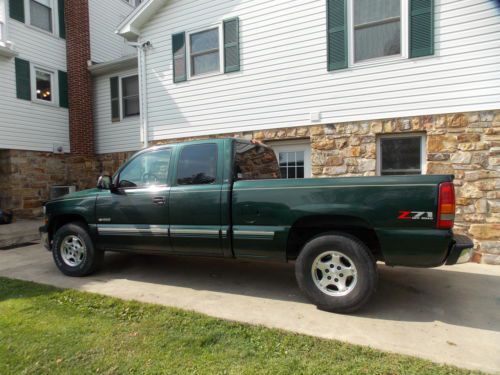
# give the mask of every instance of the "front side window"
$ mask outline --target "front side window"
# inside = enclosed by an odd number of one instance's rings
[[[208,30],[191,34],[190,35],[190,54],[191,76],[220,71],[219,31],[219,28],[215,28]]]
[[[353,8],[354,60],[356,62],[376,58],[401,54],[401,0],[353,0]]]
[[[35,69],[35,98],[42,101],[49,102],[53,102],[53,79],[54,73],[52,72],[36,68]]]
[[[167,181],[171,153],[171,149],[162,149],[143,153],[131,160],[120,173],[118,187],[123,188],[140,188],[145,187],[166,185]]]
[[[210,184],[216,182],[217,162],[217,145],[208,143],[206,144],[188,145],[183,148],[180,155],[177,172],[177,184],[182,185],[189,185]]]
[[[403,175],[422,174],[424,167],[424,137],[421,135],[404,135],[400,136],[383,136],[379,138],[379,167],[381,175]]]
[[[122,101],[123,117],[127,117],[132,116],[139,115],[139,87],[138,76],[137,75],[133,76],[127,77],[122,78]]]
[[[53,32],[52,15],[51,0],[30,0],[30,25],[34,26],[49,32]]]
[[[276,179],[280,177],[279,167],[273,150],[266,146],[254,143],[240,142],[239,141],[235,143],[235,180],[242,180]]]

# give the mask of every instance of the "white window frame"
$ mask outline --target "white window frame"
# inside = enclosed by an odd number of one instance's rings
[[[363,60],[364,61],[355,62],[354,35],[354,7],[353,0],[348,0],[347,14],[348,32],[348,46],[349,66],[353,67],[383,63],[400,60],[409,59],[409,0],[400,0],[401,4],[400,24],[401,28],[401,33],[400,37],[401,45],[401,53],[398,55],[385,56]]]
[[[30,63],[31,84],[32,102],[53,106],[57,106],[59,101],[58,78],[58,71],[55,69],[49,68],[45,66],[37,64]],[[42,99],[37,99],[36,84],[36,71],[39,71],[50,74],[51,96],[51,101],[47,101]]]
[[[57,5],[54,0],[48,0],[50,4],[52,21],[52,31],[48,31],[40,28],[31,24],[31,13],[30,0],[24,0],[25,16],[25,24],[29,27],[36,30],[47,34],[53,36],[57,36],[59,28],[58,15],[58,9]]]
[[[186,48],[186,61],[187,79],[192,80],[223,74],[224,72],[224,47],[223,26],[222,21],[218,23],[213,25],[195,29],[190,31],[186,32],[186,38],[185,42]],[[191,35],[201,32],[210,30],[218,28],[219,44],[219,71],[215,71],[196,75],[192,75],[191,64]]]
[[[279,152],[304,152],[304,178],[312,178],[311,153],[311,146],[310,141],[302,139],[300,140],[293,140],[273,142],[266,142],[266,144],[272,148],[275,153],[277,159],[279,164]]]
[[[123,95],[123,85],[122,83],[123,79],[130,77],[137,76],[139,80],[139,78],[137,73],[129,73],[131,74],[120,75],[118,76],[119,102],[120,122],[126,119],[132,119],[136,118],[140,116],[140,113],[136,115],[126,116],[124,116]],[[140,105],[141,98],[140,95],[140,85],[139,87],[139,91],[138,95],[139,101],[139,112],[141,108]],[[111,103],[110,101],[110,111],[112,110]]]
[[[377,137],[376,151],[376,172],[378,176],[382,176],[382,152],[381,139],[396,138],[420,138],[420,164],[421,174],[423,175],[427,174],[427,163],[426,140],[426,133],[399,133],[397,134],[382,134]]]

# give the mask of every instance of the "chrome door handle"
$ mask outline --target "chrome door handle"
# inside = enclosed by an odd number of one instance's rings
[[[160,205],[164,205],[166,204],[166,200],[165,197],[159,196],[155,197],[152,198],[154,204]]]

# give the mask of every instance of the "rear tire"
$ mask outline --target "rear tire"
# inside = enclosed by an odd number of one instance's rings
[[[79,277],[91,274],[97,270],[102,264],[104,256],[104,251],[96,250],[85,225],[81,223],[69,223],[58,229],[54,237],[52,252],[54,260],[56,265],[62,273],[68,276]]]
[[[300,288],[313,303],[320,309],[332,312],[345,313],[354,312],[367,303],[376,290],[378,279],[375,259],[369,249],[355,237],[342,233],[333,232],[314,237],[304,246],[295,264],[295,272],[297,281]]]

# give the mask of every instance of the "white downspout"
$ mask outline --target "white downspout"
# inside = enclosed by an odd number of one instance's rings
[[[149,145],[148,122],[148,114],[147,91],[147,80],[146,57],[146,51],[151,45],[149,41],[144,43],[128,43],[137,48],[138,54],[138,70],[140,102],[140,129],[141,141],[143,144],[143,148],[147,148]]]

